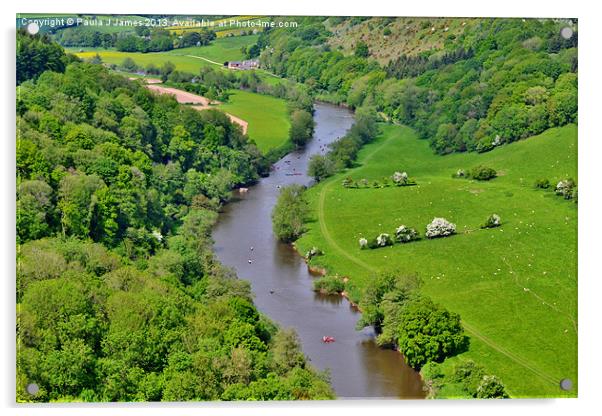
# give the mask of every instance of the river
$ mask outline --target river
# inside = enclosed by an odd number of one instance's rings
[[[316,125],[314,136],[303,149],[289,154],[276,163],[270,176],[262,179],[245,193],[235,193],[231,202],[226,205],[212,233],[216,255],[222,263],[235,269],[239,277],[250,282],[258,309],[282,326],[294,328],[300,337],[302,348],[313,366],[321,370],[329,369],[333,388],[339,398],[423,398],[424,394],[419,374],[406,365],[399,352],[378,348],[374,341],[374,332],[370,327],[356,332],[355,325],[360,315],[344,297],[318,295],[312,289],[312,277],[302,257],[289,245],[277,241],[272,232],[271,213],[278,196],[280,187],[292,184],[311,185],[311,179],[306,175],[308,162],[311,155],[328,151],[326,145],[343,136],[353,123],[353,115],[348,109],[316,102],[314,118]],[[322,342],[323,335],[333,336],[337,342],[327,344]]]

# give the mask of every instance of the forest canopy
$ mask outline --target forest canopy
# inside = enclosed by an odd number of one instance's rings
[[[353,107],[374,106],[383,119],[412,126],[423,139],[429,140],[435,152],[442,154],[460,151],[487,151],[499,145],[539,134],[545,129],[577,122],[577,31],[567,40],[560,35],[560,30],[567,22],[533,19],[479,19],[478,23],[458,36],[449,36],[441,49],[433,48],[418,54],[401,54],[394,56],[383,67],[371,57],[370,49],[378,46],[359,42],[354,54],[346,54],[325,42],[328,36],[307,40],[291,29],[275,29],[262,34],[258,43],[270,45],[259,55],[262,67],[310,87],[310,91],[321,99]]]
[[[111,73],[101,65],[65,61],[62,49],[47,38],[18,33],[17,63],[25,62],[31,55],[41,58],[34,70],[19,72],[17,102],[17,401],[109,401],[264,400],[329,399],[334,397],[328,378],[308,365],[295,332],[280,329],[255,309],[249,285],[219,263],[213,255],[210,234],[220,205],[228,199],[233,187],[255,181],[269,166],[255,146],[225,114],[214,110],[198,111],[178,104],[173,97],[152,94],[142,84]],[[36,395],[26,393],[30,382],[40,387]]]

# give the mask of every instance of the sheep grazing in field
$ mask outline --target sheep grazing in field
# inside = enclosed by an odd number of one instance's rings
[[[365,238],[360,238],[359,241],[360,249],[364,249],[368,247],[368,240]]]

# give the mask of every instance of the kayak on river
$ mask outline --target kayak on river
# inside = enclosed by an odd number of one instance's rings
[[[323,336],[322,341],[322,342],[327,343],[335,342],[335,338],[331,336]]]

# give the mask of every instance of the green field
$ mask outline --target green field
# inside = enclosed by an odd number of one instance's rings
[[[384,125],[380,138],[360,151],[358,167],[339,174],[308,190],[313,218],[305,235],[297,242],[300,253],[316,246],[325,252],[325,256],[315,257],[311,263],[350,278],[349,286],[352,296],[356,296],[374,273],[383,270],[395,270],[407,274],[418,274],[424,281],[423,292],[449,309],[460,314],[470,339],[470,349],[462,355],[484,365],[488,371],[501,377],[512,397],[541,397],[576,396],[577,389],[564,394],[557,383],[566,377],[577,383],[577,205],[547,191],[533,189],[533,182],[540,177],[549,178],[552,184],[567,177],[577,178],[577,127],[573,125],[549,130],[539,136],[504,146],[485,154],[467,153],[438,156],[433,154],[427,142],[416,139],[414,132],[408,127]],[[359,237],[374,237],[382,232],[392,233],[401,224],[417,228],[424,235],[425,226],[435,217],[444,217],[457,225],[458,234],[447,238],[421,241],[372,250],[359,250]],[[341,184],[343,178],[378,180],[404,170],[417,181],[418,186],[356,189],[345,189]],[[460,168],[468,169],[482,163],[497,170],[499,176],[488,183],[450,177]],[[482,231],[479,227],[491,213],[500,214],[502,227]],[[449,367],[457,358],[452,358],[444,364]]]
[[[177,70],[196,74],[202,66],[221,67],[225,61],[245,59],[240,47],[256,43],[258,35],[245,36],[231,37],[217,39],[207,46],[185,48],[162,52],[143,53],[139,52],[123,52],[98,48],[65,48],[83,59],[89,59],[98,53],[105,63],[120,65],[126,57],[131,57],[139,66],[146,67],[149,63],[159,66],[170,60],[176,66]]]
[[[266,152],[284,145],[288,140],[288,134],[290,127],[289,115],[287,109],[286,101],[278,98],[239,90],[233,90],[228,102],[219,106],[219,108],[248,122],[248,135],[257,145],[262,152]]]

